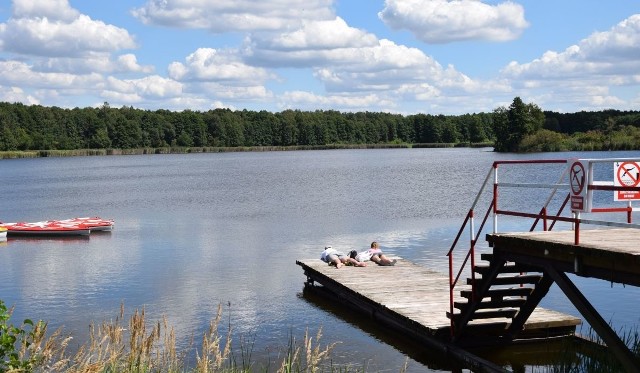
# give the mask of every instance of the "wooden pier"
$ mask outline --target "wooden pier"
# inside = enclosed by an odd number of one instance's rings
[[[295,263],[302,267],[307,278],[305,289],[321,291],[350,307],[393,329],[402,334],[422,342],[428,347],[438,349],[473,367],[477,367],[486,371],[503,371],[503,369],[495,366],[466,352],[462,347],[451,343],[451,321],[446,314],[449,308],[449,279],[448,275],[433,271],[398,257],[396,266],[379,266],[371,262],[365,267],[347,266],[337,269],[317,259],[299,260]],[[581,322],[579,318],[542,308],[537,307],[524,325],[524,329],[515,342],[541,338],[574,336],[575,328]],[[491,335],[496,328],[503,330],[509,326],[509,322],[502,319],[475,319],[466,331],[471,335],[484,336]],[[467,341],[475,341],[478,346],[497,341],[492,338],[486,339],[468,338]]]

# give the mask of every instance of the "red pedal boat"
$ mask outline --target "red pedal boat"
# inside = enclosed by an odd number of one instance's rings
[[[7,236],[36,236],[40,235],[47,236],[87,236],[93,231],[111,231],[115,225],[113,220],[102,219],[98,217],[93,217],[89,218],[77,218],[61,220],[54,220],[35,222],[0,223],[0,227],[7,228]]]
[[[103,219],[99,217],[84,217],[80,218],[76,218],[61,220],[51,221],[62,224],[66,224],[73,225],[73,224],[82,225],[88,227],[92,231],[109,231],[113,230],[114,226],[114,220],[110,219]]]

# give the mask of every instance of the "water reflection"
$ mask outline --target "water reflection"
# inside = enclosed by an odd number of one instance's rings
[[[159,320],[165,315],[176,331],[179,346],[187,346],[206,329],[221,303],[225,307],[226,327],[231,326],[238,339],[255,336],[254,357],[264,359],[287,343],[290,334],[300,340],[307,329],[313,333],[322,326],[326,342],[343,341],[337,348],[337,356],[350,363],[371,360],[377,370],[398,370],[409,356],[409,365],[417,370],[439,370],[446,365],[430,361],[432,353],[381,343],[385,333],[352,326],[352,320],[298,296],[305,278],[295,259],[317,258],[327,244],[346,250],[366,248],[372,240],[379,241],[385,251],[447,274],[448,268],[446,253],[493,160],[533,157],[569,157],[577,154],[528,155],[498,154],[482,149],[392,149],[388,150],[355,150],[88,157],[9,160],[0,162],[2,173],[3,221],[36,221],[45,219],[97,215],[116,219],[116,230],[104,235],[91,235],[88,240],[10,240],[0,248],[0,296],[9,305],[15,306],[14,319],[32,318],[48,320],[52,329],[63,325],[79,345],[90,324],[115,318],[122,303],[128,316],[136,309],[146,308],[147,320]],[[623,325],[637,323],[637,316],[611,309],[608,284],[594,285],[595,303],[610,303],[604,317],[616,316],[616,321]],[[553,289],[546,302],[558,310],[576,314],[564,296]],[[516,178],[546,180],[547,174],[542,168],[533,175],[516,174]],[[505,219],[501,225],[516,228],[522,223]],[[618,296],[628,289],[613,288]],[[528,198],[520,198],[518,202],[526,207]]]

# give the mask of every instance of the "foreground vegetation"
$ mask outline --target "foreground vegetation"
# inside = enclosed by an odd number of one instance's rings
[[[73,373],[106,372],[143,373],[147,372],[240,373],[275,371],[279,373],[352,372],[366,372],[366,365],[335,365],[330,358],[336,342],[324,346],[320,344],[322,333],[321,329],[313,336],[306,332],[302,341],[298,342],[291,335],[287,345],[282,347],[275,359],[264,366],[252,361],[252,343],[241,340],[238,348],[234,349],[231,325],[223,336],[219,333],[222,317],[222,306],[218,307],[217,315],[210,323],[207,331],[203,333],[200,347],[179,351],[176,346],[176,334],[165,318],[155,323],[148,323],[144,309],[135,311],[126,322],[124,316],[124,304],[117,318],[99,325],[91,325],[89,341],[71,354],[67,349],[73,337],[63,335],[60,329],[48,335],[46,322],[40,321],[36,323],[26,319],[19,328],[10,323],[11,312],[0,299],[0,372],[48,372]],[[584,338],[573,340],[566,340],[557,356],[555,365],[531,367],[533,372],[620,372],[625,370],[592,330]],[[622,340],[640,360],[640,332],[620,332]],[[405,372],[408,366],[406,362],[398,371]]]
[[[90,341],[71,354],[66,350],[73,337],[63,335],[60,329],[47,336],[47,324],[41,321],[36,323],[26,319],[21,327],[16,327],[9,323],[11,313],[0,299],[0,372],[64,372],[68,373],[91,372],[192,372],[197,373],[220,372],[230,373],[273,370],[284,373],[329,371],[350,372],[364,371],[363,367],[335,366],[331,363],[330,354],[336,343],[320,347],[321,329],[314,336],[306,332],[303,340],[300,344],[292,337],[276,359],[274,367],[257,365],[251,359],[251,345],[240,345],[240,351],[233,350],[231,327],[225,335],[220,335],[218,330],[222,319],[222,307],[218,306],[217,318],[211,321],[207,332],[203,333],[201,347],[196,353],[194,366],[187,366],[188,350],[177,351],[174,329],[168,325],[166,318],[156,323],[149,323],[145,317],[145,311],[136,310],[127,323],[124,319],[124,307],[121,306],[119,317],[100,326],[90,325]]]
[[[569,347],[556,365],[544,368],[541,372],[554,373],[617,373],[626,371],[624,367],[611,352],[607,350],[603,341],[593,330],[589,330],[585,336],[577,342],[578,346]],[[640,362],[640,333],[636,330],[618,332],[622,340],[630,349]],[[578,353],[572,352],[577,350]]]
[[[253,150],[358,147],[373,147],[468,146],[472,144],[489,144],[499,151],[617,150],[640,149],[640,112],[611,110],[562,114],[541,110],[536,104],[525,103],[517,96],[510,106],[496,108],[493,112],[446,116],[426,114],[407,115],[373,112],[344,113],[332,110],[307,112],[296,110],[277,112],[218,109],[202,112],[187,110],[181,112],[140,110],[132,107],[113,108],[107,103],[97,108],[68,109],[0,102],[0,152],[28,153],[34,156],[66,155],[74,151],[82,151],[86,154],[129,154],[143,150],[148,153],[180,152],[180,148],[201,151]]]

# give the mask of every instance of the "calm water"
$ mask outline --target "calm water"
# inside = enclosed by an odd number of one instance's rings
[[[385,251],[446,273],[446,252],[492,163],[496,159],[632,157],[638,153],[576,153],[525,155],[499,155],[487,149],[396,149],[92,157],[9,160],[0,161],[2,206],[0,221],[29,221],[97,215],[117,221],[114,232],[94,235],[84,240],[10,240],[0,248],[0,298],[15,308],[14,323],[26,317],[48,320],[53,328],[63,326],[77,344],[84,343],[90,323],[114,319],[122,302],[128,314],[144,306],[151,321],[166,316],[176,329],[181,346],[205,331],[219,304],[224,304],[226,325],[232,325],[235,340],[254,338],[253,357],[260,362],[286,348],[290,334],[301,340],[307,327],[313,334],[322,326],[324,343],[342,341],[335,349],[335,363],[367,364],[370,371],[399,371],[408,358],[409,371],[452,370],[435,355],[399,338],[349,312],[321,300],[302,296],[304,277],[296,258],[317,258],[326,244],[346,250],[364,248],[373,240],[379,241]],[[636,288],[576,278],[601,314],[617,326],[638,325]],[[579,315],[562,293],[554,287],[543,303],[545,307]],[[513,176],[529,180],[549,180],[549,170],[539,169],[533,174]],[[529,194],[516,198],[517,203],[526,205]]]

